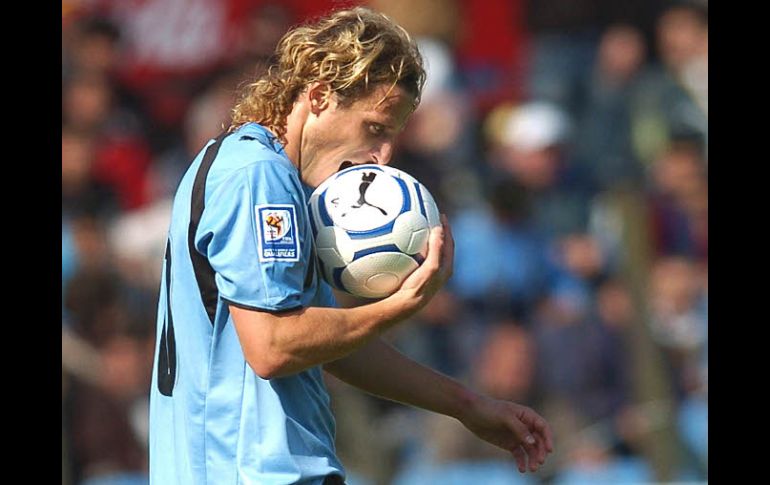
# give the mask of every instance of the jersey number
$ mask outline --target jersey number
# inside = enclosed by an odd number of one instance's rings
[[[171,397],[175,382],[177,361],[173,320],[171,309],[171,256],[170,239],[167,243],[165,259],[165,288],[167,312],[164,321],[159,348],[157,375],[157,382],[159,393]]]

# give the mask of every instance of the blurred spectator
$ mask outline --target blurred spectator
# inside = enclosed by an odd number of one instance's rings
[[[673,142],[656,160],[652,168],[652,186],[649,195],[653,241],[656,254],[665,255],[676,254],[696,258],[704,262],[708,256],[708,197],[705,164],[699,146],[691,141]]]
[[[463,314],[467,304],[451,291],[443,288],[423,310],[413,317],[410,325],[393,329],[389,334],[392,343],[404,353],[438,371],[451,376],[457,376],[464,372],[475,347],[475,333],[471,327],[476,323],[465,320]]]
[[[295,20],[295,16],[287,3],[275,1],[267,1],[262,4],[254,7],[246,14],[237,43],[235,60],[230,61],[234,69],[239,72],[238,76],[249,82],[258,77],[269,65],[279,40],[288,30]]]
[[[146,436],[142,435],[146,420],[146,395],[150,380],[153,344],[153,332],[147,323],[144,305],[132,309],[124,298],[123,287],[116,275],[107,269],[105,262],[104,238],[95,231],[84,227],[79,238],[81,268],[71,279],[64,296],[68,325],[63,332],[62,365],[68,373],[68,384],[64,409],[71,446],[72,472],[78,483],[89,483],[93,480],[116,480],[121,477],[133,483],[146,483]]]
[[[664,12],[660,18],[658,24],[659,48],[662,61],[669,68],[705,115],[708,115],[708,16],[706,0],[690,0],[676,4]]]
[[[120,30],[115,24],[106,19],[95,17],[86,17],[64,32],[69,33],[62,61],[64,79],[77,72],[101,75],[109,75],[113,74],[119,60]]]
[[[70,316],[72,330],[87,342],[96,347],[103,345],[117,332],[128,326],[128,316],[122,312],[123,308],[119,305],[119,288],[114,275],[97,270],[79,272],[72,279],[65,297],[65,305]]]
[[[529,332],[514,320],[503,320],[495,323],[486,333],[484,342],[472,363],[473,376],[472,383],[486,394],[497,399],[503,399],[523,403],[529,403],[532,399],[532,389],[535,376],[535,343]]]
[[[89,132],[66,125],[62,127],[62,204],[63,232],[69,233],[67,225],[70,219],[81,214],[90,214],[96,216],[107,217],[116,213],[118,209],[118,203],[116,195],[109,186],[93,178],[92,174],[94,159],[94,138]]]
[[[651,274],[649,296],[651,315],[650,322],[652,334],[657,344],[662,348],[674,393],[676,409],[675,426],[686,452],[684,461],[681,465],[682,473],[696,478],[707,476],[708,464],[708,314],[706,289],[702,284],[700,268],[687,258],[679,257],[666,257],[656,261]]]
[[[104,366],[103,375],[99,387],[77,380],[72,391],[71,412],[70,417],[73,441],[73,458],[75,472],[83,484],[114,483],[147,484],[146,473],[147,466],[145,436],[141,436],[132,421],[134,399],[145,393],[149,383],[149,374],[146,363],[151,354],[143,351],[142,341],[129,337],[112,336],[100,350],[101,361]]]
[[[111,187],[117,197],[122,208],[129,210],[139,207],[149,200],[147,170],[151,160],[151,154],[142,134],[138,121],[131,113],[115,104],[113,88],[108,79],[101,75],[95,74],[78,73],[65,84],[63,98],[63,121],[74,129],[89,133],[92,145],[93,160],[89,172],[93,179]]]
[[[457,69],[458,80],[463,86],[462,92],[475,112],[485,113],[499,102],[520,97],[523,74],[525,36],[523,24],[523,1],[489,0],[482,2],[467,0],[368,0],[368,4],[393,18],[416,38],[429,38],[444,45],[450,50]]]
[[[525,96],[534,99],[541,99],[555,104],[574,117],[578,112],[581,103],[579,89],[584,79],[589,77],[591,68],[594,64],[602,11],[595,0],[572,1],[556,0],[526,2],[526,26],[531,38],[528,62],[528,76],[525,83]]]
[[[613,189],[624,187],[639,187],[643,181],[642,165],[636,159],[632,148],[631,103],[638,75],[645,59],[646,49],[641,32],[630,25],[614,24],[603,33],[598,46],[598,57],[591,76],[586,79],[583,107],[580,111],[579,120],[576,124],[575,149],[576,163],[589,172],[594,185],[600,190]]]
[[[62,100],[63,104],[62,112],[63,116],[63,121],[78,129],[92,131],[99,130],[109,121],[112,102],[112,90],[108,78],[100,73],[77,72],[64,83]],[[120,123],[125,120],[114,120]]]
[[[524,186],[533,190],[544,189],[554,184],[561,169],[562,160],[572,127],[568,116],[557,106],[541,102],[532,102],[514,108],[507,119],[499,140],[503,145],[506,156],[500,160],[502,167],[516,177]]]
[[[529,215],[529,194],[514,180],[500,180],[488,193],[488,204],[476,207],[472,206],[460,210],[451,220],[456,247],[454,273],[449,285],[452,291],[465,302],[469,319],[482,323],[489,320],[509,315],[526,321],[533,306],[545,292],[550,269],[546,257],[547,241],[532,224]]]
[[[125,214],[115,219],[107,230],[107,240],[112,250],[112,265],[122,283],[122,296],[135,313],[141,312],[137,318],[148,329],[153,328],[157,303],[157,287],[161,277],[162,264],[171,212],[171,199],[162,199],[148,207]]]
[[[491,119],[497,118],[497,129],[490,128],[493,146],[490,160],[495,171],[504,175],[497,175],[493,172],[491,176],[513,176],[529,194],[531,206],[531,218],[536,227],[550,237],[557,237],[573,232],[585,230],[588,222],[588,212],[593,190],[587,173],[571,161],[571,139],[574,129],[572,122],[565,112],[555,105],[546,102],[534,101],[515,107],[500,115],[492,116]]]
[[[461,22],[460,0],[368,0],[367,5],[391,17],[412,35],[420,37],[429,37],[452,46],[458,34]]]
[[[650,281],[651,329],[658,344],[665,350],[668,357],[677,396],[681,398],[687,393],[700,390],[705,384],[701,355],[705,350],[708,332],[707,310],[695,267],[690,260],[680,257],[667,257],[657,261],[653,268]]]
[[[707,154],[708,125],[707,98],[707,60],[708,32],[707,6],[706,2],[690,1],[675,3],[663,12],[656,23],[656,46],[660,62],[646,71],[639,84],[639,92],[634,101],[634,148],[641,161],[648,163],[656,158],[672,140],[686,138],[700,142],[703,152]]]
[[[527,97],[546,100],[556,104],[573,116],[577,116],[583,109],[584,99],[582,88],[585,81],[591,77],[591,71],[599,52],[600,34],[611,25],[619,23],[630,25],[645,32],[652,29],[653,24],[667,0],[631,0],[620,3],[612,0],[538,0],[526,2],[525,16],[530,42],[528,53],[528,73],[525,92]]]
[[[645,428],[630,419],[640,414],[632,404],[632,373],[628,332],[635,319],[630,293],[618,279],[606,279],[595,288],[595,304],[586,309],[578,300],[570,301],[558,293],[544,304],[534,334],[538,351],[538,401],[551,419],[556,439],[560,441],[560,450],[553,471],[556,475],[552,483],[632,483],[652,480],[652,467],[639,455],[637,437]],[[589,275],[597,265],[589,263],[594,257],[585,257],[583,262],[570,262],[573,271]],[[573,256],[565,259],[578,259]]]
[[[560,290],[542,304],[533,331],[538,351],[538,394],[548,400],[569,402],[581,418],[591,422],[611,418],[629,403],[630,395],[629,380],[631,376],[629,357],[626,348],[626,328],[631,319],[630,298],[623,287],[614,282],[607,282],[600,287],[598,308],[592,309],[590,300],[581,299],[582,294],[572,294],[566,290]]]
[[[105,222],[98,218],[93,217],[89,215],[85,215],[72,219],[70,224],[77,260],[77,273],[89,272],[94,273],[107,270],[110,259],[111,248],[108,245],[105,234]]]

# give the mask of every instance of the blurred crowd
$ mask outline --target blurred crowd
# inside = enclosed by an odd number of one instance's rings
[[[554,428],[556,452],[538,475],[520,475],[508,455],[474,438],[457,421],[365,395],[330,377],[327,382],[338,424],[337,445],[351,485],[601,483],[707,480],[708,393],[708,0],[488,0],[371,0],[367,2],[238,0],[71,0],[62,2],[62,478],[63,484],[147,484],[148,397],[155,339],[155,315],[162,257],[175,187],[195,154],[226,126],[238,86],[266,69],[277,40],[290,26],[341,5],[365,3],[393,17],[417,39],[429,72],[422,102],[401,137],[393,164],[424,182],[449,218],[456,242],[455,273],[446,288],[419,315],[385,335],[402,352],[489,395],[529,405],[543,414]],[[340,293],[342,306],[363,303]]]

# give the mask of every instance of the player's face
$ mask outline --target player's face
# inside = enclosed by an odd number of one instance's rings
[[[408,118],[413,110],[413,97],[405,92],[400,86],[396,86],[388,94],[389,86],[381,85],[372,91],[367,97],[359,99],[348,105],[340,105],[335,94],[330,96],[328,106],[310,116],[304,129],[301,154],[301,173],[304,182],[312,187],[316,187],[327,178],[349,164],[360,164],[369,163],[386,164],[391,161],[396,137],[404,127]]]

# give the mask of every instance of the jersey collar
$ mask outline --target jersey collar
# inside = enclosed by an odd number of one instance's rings
[[[254,122],[249,122],[241,126],[237,131],[241,132],[241,136],[253,136],[261,143],[275,152],[284,156],[285,158],[287,156],[283,146],[276,136],[266,128],[259,124]]]

